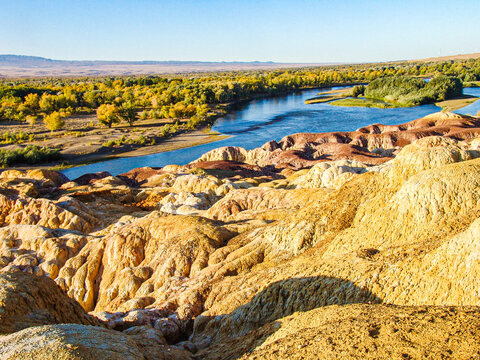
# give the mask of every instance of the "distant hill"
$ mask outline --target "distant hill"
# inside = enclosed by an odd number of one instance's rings
[[[439,57],[423,58],[425,59],[409,60],[412,62],[419,62],[417,61],[424,62],[430,62],[445,61],[458,60],[462,60],[475,59],[480,58],[480,53],[474,53],[470,54],[464,54],[452,55]]]
[[[22,66],[45,65],[51,65],[56,62],[55,60],[39,57],[32,56],[14,55],[0,55],[0,65],[11,65]]]
[[[90,76],[113,75],[135,75],[198,72],[219,71],[242,70],[271,69],[278,68],[301,67],[328,64],[310,64],[288,63],[260,62],[256,61],[250,62],[213,62],[191,61],[108,61],[86,60],[73,61],[63,60],[55,60],[41,57],[17,55],[0,55],[0,77],[30,77],[53,76]]]

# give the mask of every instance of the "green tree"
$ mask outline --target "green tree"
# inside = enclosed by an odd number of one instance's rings
[[[115,105],[109,104],[103,104],[98,107],[97,111],[97,115],[98,121],[102,124],[107,126],[111,129],[112,125],[120,122],[120,119],[118,115],[118,109]]]
[[[47,115],[44,116],[43,121],[48,129],[52,131],[58,130],[62,128],[65,124],[65,123],[62,117],[59,112],[52,112],[51,114]]]
[[[353,97],[357,97],[364,94],[365,90],[365,86],[363,85],[356,85],[358,86],[354,86],[352,90],[352,95]]]
[[[127,122],[131,127],[133,124],[138,118],[137,110],[134,105],[130,102],[127,102],[122,104],[122,105],[118,110],[118,115],[120,119]]]

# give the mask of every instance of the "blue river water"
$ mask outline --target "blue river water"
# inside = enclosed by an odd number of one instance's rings
[[[401,124],[441,110],[436,106],[431,104],[408,108],[400,108],[386,109],[355,107],[345,107],[333,106],[326,103],[310,104],[304,104],[305,100],[315,96],[320,91],[315,89],[296,92],[288,95],[254,100],[240,106],[222,118],[218,118],[212,129],[231,137],[215,142],[178,150],[137,157],[120,158],[72,168],[62,171],[68,178],[73,179],[84,174],[102,171],[107,171],[114,175],[124,173],[134,168],[147,166],[154,167],[160,167],[170,164],[184,165],[198,158],[204,153],[215,148],[223,146],[239,146],[249,149],[258,147],[271,140],[279,140],[287,135],[302,132],[352,131],[364,126],[377,123],[388,124]],[[456,112],[474,115],[480,110],[480,100]],[[480,96],[480,88],[465,88],[463,93],[471,95]]]
[[[474,116],[480,112],[480,100],[473,103],[454,112],[457,113],[465,115],[469,115]],[[473,87],[469,88],[464,88],[463,94],[470,95],[480,97],[480,87]]]

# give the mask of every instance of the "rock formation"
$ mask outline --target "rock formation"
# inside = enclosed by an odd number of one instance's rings
[[[77,302],[70,298],[48,277],[31,275],[20,271],[15,272],[5,272],[0,275],[0,334],[6,334],[15,332],[29,327],[49,324],[68,323],[74,323],[88,325],[100,325],[100,321],[89,315],[81,308]]]
[[[63,359],[84,360],[116,360],[120,359],[131,360],[186,360],[191,359],[191,354],[184,350],[165,345],[161,338],[156,338],[150,334],[132,331],[128,334],[97,327],[81,325],[63,324],[34,327],[23,330],[4,337],[0,338],[0,357],[5,360],[24,359],[51,360]]]
[[[237,161],[261,166],[290,167],[296,169],[310,167],[320,161],[345,160],[356,160],[371,165],[380,164],[392,159],[395,152],[400,148],[424,137],[433,136],[441,136],[458,140],[470,140],[480,135],[480,122],[478,118],[450,113],[435,113],[408,123],[399,125],[387,125],[375,124],[350,132],[318,133],[302,133],[286,136],[277,143],[272,141],[259,148],[248,151],[239,147],[226,147],[215,149],[204,154],[197,162],[225,160]]]
[[[478,333],[478,308],[429,307],[425,306],[408,307],[360,304],[362,305],[329,306],[295,314],[270,323],[249,334],[233,339],[226,339],[224,343],[213,346],[203,354],[202,358],[211,360],[216,359],[372,359],[431,359],[442,358],[465,359],[474,358],[480,354],[480,343],[475,337]]]
[[[215,149],[189,165],[136,169],[117,177],[104,173],[85,176],[72,182],[53,172],[25,172],[8,170],[0,175],[0,274],[23,284],[28,289],[40,288],[67,303],[70,319],[33,295],[31,309],[51,312],[42,320],[4,322],[12,334],[2,339],[6,359],[28,352],[28,337],[35,336],[45,342],[45,359],[53,351],[88,351],[77,356],[149,358],[187,358],[194,354],[196,358],[307,358],[319,353],[321,358],[464,358],[480,356],[478,336],[479,293],[480,177],[480,119],[441,112],[397,126],[372,125],[349,133],[296,134],[249,151],[239,148]],[[83,343],[83,334],[125,343],[137,351],[98,349],[99,342]],[[95,323],[82,311],[88,311],[110,330],[82,326]],[[63,322],[75,322],[81,325],[52,325]],[[32,325],[49,326],[18,331]],[[142,347],[152,347],[151,354],[143,352]],[[43,280],[32,283],[31,276]]]

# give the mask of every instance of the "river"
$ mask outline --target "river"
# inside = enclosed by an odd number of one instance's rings
[[[326,103],[304,104],[305,100],[314,96],[320,91],[316,89],[296,92],[288,95],[254,100],[240,106],[224,117],[217,120],[212,130],[231,136],[226,139],[215,142],[193,147],[149,155],[136,157],[120,158],[67,169],[62,172],[71,179],[78,177],[84,174],[102,171],[107,171],[114,175],[124,173],[134,168],[147,166],[154,167],[160,167],[170,164],[184,165],[196,159],[206,152],[215,148],[223,146],[239,146],[249,149],[258,147],[271,140],[279,140],[287,135],[302,132],[352,131],[364,126],[376,123],[389,124],[400,124],[442,110],[438,107],[431,104],[408,108],[400,108],[386,109],[355,107],[345,107],[333,106]],[[480,101],[477,102],[455,112],[474,115],[480,110]],[[480,96],[480,88],[465,88],[463,93],[471,95]]]

